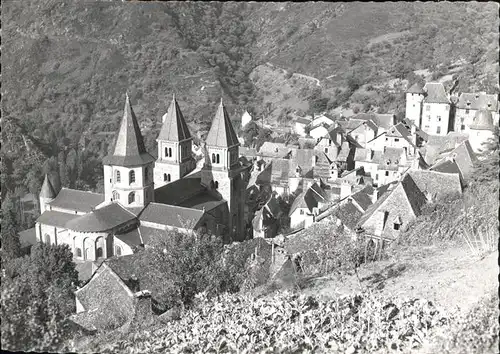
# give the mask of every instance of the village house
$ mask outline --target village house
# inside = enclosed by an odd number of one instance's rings
[[[280,225],[279,220],[282,214],[282,212],[278,201],[273,194],[269,199],[264,205],[263,207],[256,212],[252,222],[253,228],[253,237],[271,238],[277,235]]]
[[[442,165],[446,163],[448,165],[447,161],[455,162],[459,169],[464,179],[468,179],[474,171],[474,165],[478,160],[468,140],[465,140],[458,144],[457,143],[455,148],[445,150],[440,153],[434,161],[434,164],[429,168],[432,170],[438,171]]]
[[[409,120],[419,128],[421,128],[421,122],[423,105],[422,105],[424,98],[425,93],[422,86],[418,83],[414,83],[406,92],[406,102],[405,117]]]
[[[154,159],[146,150],[135,114],[127,95],[123,116],[111,154],[103,158],[104,172],[104,194],[100,194],[64,188],[57,192],[46,175],[40,194],[41,215],[36,222],[35,228],[37,241],[53,244],[66,244],[70,246],[76,259],[93,261],[99,258],[107,258],[117,255],[126,255],[135,252],[136,247],[146,244],[147,235],[156,230],[176,229],[187,232],[192,230],[201,229],[224,237],[225,243],[244,238],[244,215],[245,183],[242,179],[243,172],[252,167],[240,164],[238,150],[239,144],[224,106],[220,104],[205,142],[205,160],[201,170],[195,171],[196,166],[191,154],[191,135],[175,97],[162,120],[162,128],[158,137],[158,158]]]
[[[321,124],[313,126],[309,125],[310,128],[309,135],[317,141],[323,137],[328,134],[328,130],[331,126],[325,123],[321,123]]]
[[[306,137],[308,135],[306,132],[306,126],[308,126],[311,122],[311,117],[307,116],[309,117],[297,117],[295,120],[294,128],[294,132],[298,135],[302,137]]]
[[[428,134],[433,135],[446,135],[452,128],[450,118],[450,114],[451,102],[446,92],[442,83],[429,82],[423,87],[424,95],[422,103],[421,129]]]
[[[492,115],[490,111],[485,109],[482,109],[477,111],[469,126],[469,140],[471,147],[473,151],[479,153],[484,151],[484,144],[493,139],[495,134],[495,127],[493,121]]]
[[[484,92],[479,93],[464,93],[460,94],[455,110],[454,127],[454,131],[459,132],[469,133],[469,130],[474,118],[479,111],[484,109],[491,113],[493,125],[498,125],[499,116],[498,107],[498,97],[493,94],[487,94]]]
[[[309,227],[313,223],[315,222],[316,217],[329,203],[328,197],[324,190],[316,183],[315,183],[298,195],[293,202],[289,212],[290,222],[290,226],[292,229],[305,228]]]
[[[374,185],[380,185],[387,184],[400,179],[404,171],[405,171],[410,167],[408,162],[409,162],[408,156],[405,150],[401,148],[393,148],[387,147],[381,156],[382,158],[378,161],[377,170],[374,179]]]
[[[314,148],[315,150],[324,152],[330,161],[336,161],[342,145],[346,140],[346,134],[344,130],[339,126],[332,125],[329,129],[327,134],[319,139],[316,144]]]

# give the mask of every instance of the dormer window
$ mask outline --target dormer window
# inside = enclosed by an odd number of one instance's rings
[[[470,106],[471,102],[469,101],[467,101],[466,105],[467,103],[467,106]]]
[[[400,230],[401,225],[398,223],[394,223],[394,227],[393,225],[394,230],[398,231],[399,230]]]

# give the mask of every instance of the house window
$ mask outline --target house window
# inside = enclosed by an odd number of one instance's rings
[[[121,256],[122,252],[121,247],[119,246],[115,246],[115,255],[117,256]]]
[[[394,227],[393,225],[394,230],[400,230],[400,226],[402,226],[398,223],[394,223]]]
[[[218,154],[216,154],[216,163],[219,164],[220,162],[220,155]]]
[[[45,243],[50,245],[51,241],[50,240],[50,236],[49,234],[45,234],[44,237],[44,241]]]
[[[464,129],[465,131],[465,126],[466,125],[462,124],[460,129],[463,131]]]
[[[440,134],[441,130],[441,127],[438,126],[436,132],[438,134]]]
[[[385,176],[389,176],[389,171],[385,171]]]
[[[103,257],[103,250],[100,246],[98,249],[97,247],[96,254],[96,258],[100,258]]]
[[[119,200],[119,193],[117,191],[113,191],[112,194],[112,200]]]
[[[167,182],[171,181],[171,175],[169,174],[164,173],[163,177],[164,179],[164,181],[169,181]]]
[[[430,105],[426,105],[426,111],[430,111],[431,107]]]
[[[375,180],[378,180],[378,174],[375,175]]]
[[[214,153],[212,153],[212,163],[216,163],[216,158]]]
[[[82,255],[82,252],[80,248],[76,248],[76,257],[80,257],[81,259]]]
[[[172,157],[172,148],[169,147],[165,147],[165,157]]]
[[[385,138],[385,141],[388,141],[388,138]]]
[[[324,149],[325,153],[328,153],[328,148],[326,148]]]
[[[115,175],[115,179],[117,183],[120,183],[121,181],[121,176],[120,171],[116,171]]]
[[[465,111],[465,114],[469,114],[470,112],[469,108],[468,110],[467,108]]]
[[[128,204],[132,204],[135,200],[135,192],[130,192],[128,196]]]
[[[415,107],[415,104],[411,105],[414,107]]]
[[[438,121],[440,122],[441,120],[441,116],[437,116]]]
[[[134,172],[133,170],[129,172],[129,184],[131,184],[135,182],[135,170]]]
[[[304,214],[304,210],[302,209],[300,209],[300,215],[303,215]]]
[[[431,120],[431,116],[429,114],[427,117],[428,122],[429,121]]]
[[[399,142],[399,138],[395,138],[394,140],[395,142]]]

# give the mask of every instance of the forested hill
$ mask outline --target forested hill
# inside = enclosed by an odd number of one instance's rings
[[[239,116],[246,108],[258,117],[265,112],[273,119],[287,111],[289,99],[296,96],[319,109],[328,109],[360,99],[356,92],[368,85],[378,85],[395,78],[414,80],[413,70],[425,69],[442,76],[457,60],[461,60],[458,75],[462,89],[498,90],[498,5],[494,3],[313,3],[263,3],[207,2],[105,2],[41,0],[23,1],[7,0],[2,3],[2,120],[14,127],[10,134],[3,136],[2,153],[4,168],[2,175],[2,195],[21,186],[35,188],[43,179],[41,159],[30,158],[23,139],[32,141],[30,155],[35,150],[50,160],[43,169],[59,172],[63,186],[96,189],[101,177],[100,158],[107,152],[122,113],[125,91],[129,92],[149,149],[154,149],[160,121],[174,92],[193,131],[199,133],[206,132],[221,94],[233,117]],[[267,62],[289,71],[317,78],[310,91],[292,85],[286,101],[273,93],[281,88],[281,81],[257,81],[254,74]],[[399,106],[382,91],[373,106],[394,109]],[[21,178],[29,174],[29,181]]]

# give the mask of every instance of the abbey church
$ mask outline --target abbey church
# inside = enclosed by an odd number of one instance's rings
[[[223,237],[225,243],[244,239],[245,171],[250,167],[239,161],[239,142],[226,110],[221,101],[205,141],[203,167],[197,168],[192,153],[192,136],[174,95],[167,113],[162,118],[162,127],[157,139],[158,155],[157,160],[147,152],[133,108],[127,95],[122,119],[112,152],[103,159],[104,177],[104,194],[94,193],[65,188],[57,192],[46,175],[40,194],[41,215],[36,222],[36,236],[38,241],[54,244],[66,244],[70,246],[76,259],[93,261],[97,259],[132,254],[136,247],[146,245],[164,230],[176,229],[182,232],[198,230]]]

